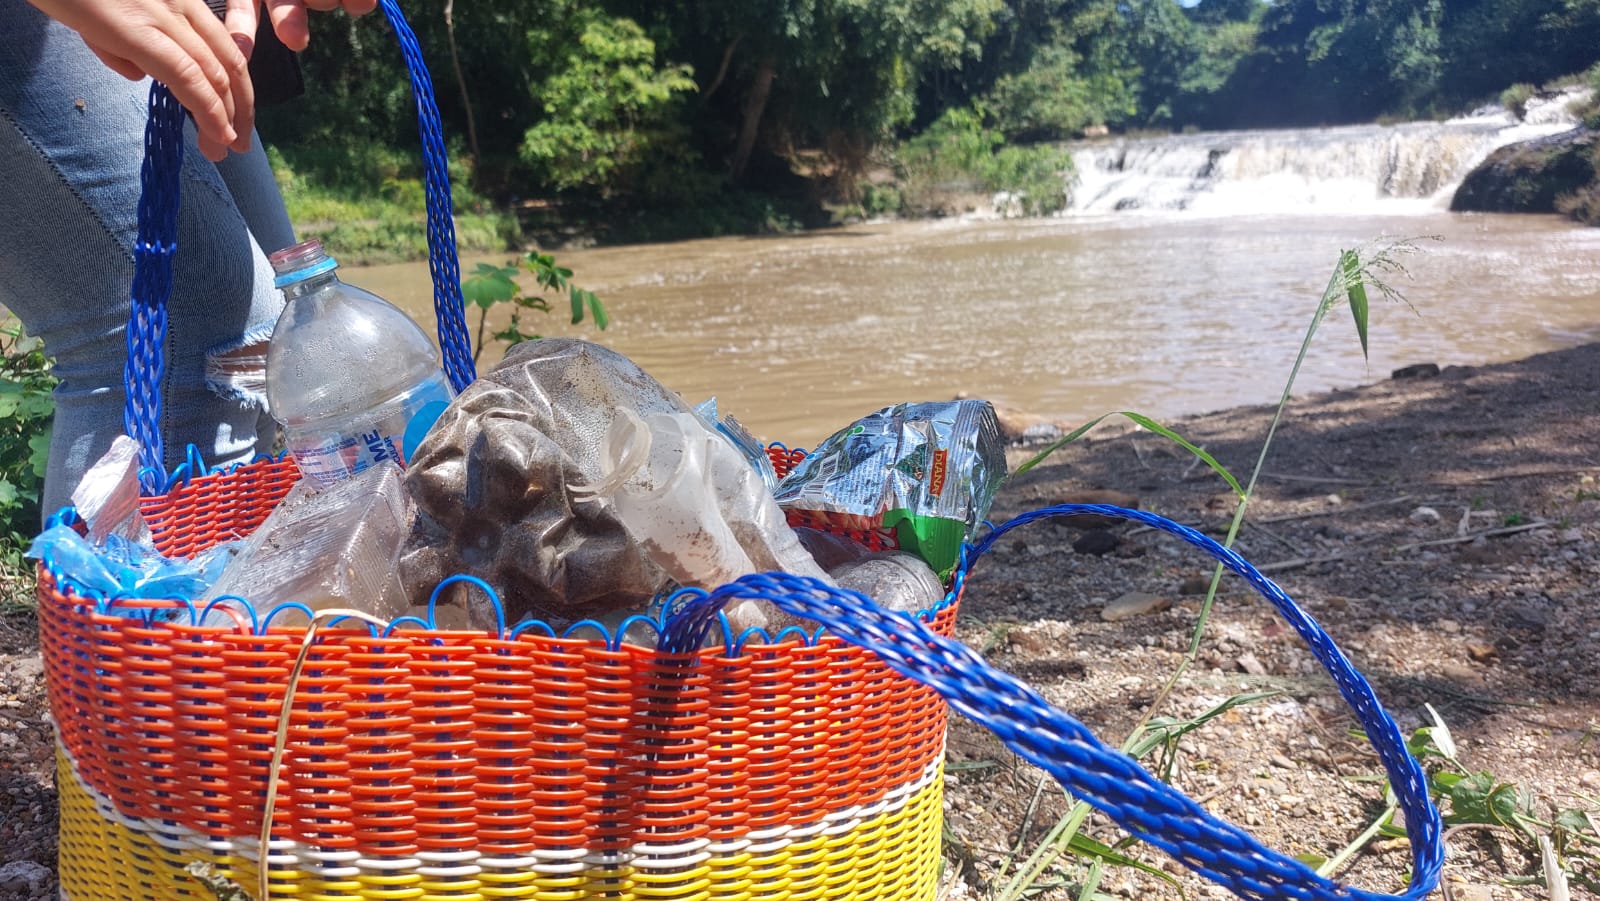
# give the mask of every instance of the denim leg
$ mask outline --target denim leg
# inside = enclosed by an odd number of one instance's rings
[[[43,507],[50,512],[65,504],[79,477],[123,430],[123,370],[149,82],[128,82],[102,65],[72,31],[49,20],[22,0],[0,0],[0,304],[15,314],[57,360],[57,407]],[[264,252],[292,242],[292,233],[260,148],[218,167],[200,157],[190,127],[182,172],[178,243],[170,302],[161,426],[168,468],[181,461],[192,442],[214,466],[242,461],[269,447],[275,434],[259,392],[212,390],[205,381],[208,356],[264,343],[282,306]]]

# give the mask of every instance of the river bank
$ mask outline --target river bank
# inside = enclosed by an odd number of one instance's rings
[[[1237,549],[1267,570],[1333,637],[1369,679],[1408,737],[1436,709],[1454,734],[1460,766],[1530,792],[1541,819],[1564,807],[1600,815],[1600,455],[1592,444],[1600,417],[1600,343],[1503,364],[1446,368],[1439,377],[1396,380],[1295,399],[1279,432]],[[1145,713],[1190,641],[1200,601],[1195,592],[1210,568],[1178,542],[1129,526],[1091,531],[1069,523],[1040,523],[1014,533],[976,566],[964,596],[960,637],[1115,745]],[[1326,677],[1266,604],[1229,579],[1206,628],[1197,662],[1156,713],[1192,716],[1241,691],[1274,690],[1280,694],[1225,715],[1178,743],[1174,784],[1280,852],[1331,856],[1357,837],[1382,806],[1377,766]],[[56,806],[52,747],[32,612],[12,597],[0,610],[0,897],[54,898]],[[1004,882],[998,867],[1014,847],[1028,852],[1068,807],[1064,796],[980,729],[957,718],[949,735],[945,899],[992,899]],[[1130,494],[1140,507],[1218,534],[1233,511],[1226,484],[1162,438],[1110,424],[1005,485],[990,519],[997,521],[1098,488]],[[1508,830],[1471,829],[1451,834],[1445,873],[1455,899],[1549,898],[1541,886],[1511,884],[1540,871],[1536,851]],[[1169,423],[1238,474],[1250,472],[1271,408],[1244,406]],[[1338,875],[1367,890],[1398,891],[1410,860],[1403,840],[1382,838],[1364,847]],[[1100,890],[1123,898],[1177,897],[1173,886],[1145,873],[1112,867]],[[1173,875],[1191,899],[1223,896],[1149,847],[1128,854]],[[1071,863],[1039,878],[1043,898],[1077,897]],[[1086,830],[1109,844],[1120,835],[1092,816]]]

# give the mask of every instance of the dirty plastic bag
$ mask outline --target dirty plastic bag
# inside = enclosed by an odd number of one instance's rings
[[[47,529],[35,538],[26,554],[30,558],[46,560],[59,572],[67,574],[79,589],[110,597],[179,599],[193,601],[201,597],[217,579],[237,548],[239,542],[229,542],[217,545],[191,559],[164,557],[152,544],[130,540],[118,534],[108,535],[100,546],[93,544],[70,526],[58,525]]]
[[[625,610],[644,611],[667,577],[629,535],[612,504],[581,503],[569,487],[592,483],[601,471],[601,444],[619,408],[645,417],[655,413],[690,413],[686,404],[621,353],[579,339],[547,338],[514,345],[501,363],[463,391],[438,420],[411,460],[404,480],[418,514],[399,561],[400,579],[413,604],[424,604],[440,581],[457,573],[480,577],[499,592],[508,625],[533,616],[559,629],[574,622]],[[479,592],[453,587],[440,601],[465,605],[474,627],[493,626],[494,618]]]
[[[711,589],[754,572],[779,571],[833,582],[797,539],[758,470],[750,466],[744,453],[722,433],[710,431],[699,416],[687,413],[658,413],[642,418],[625,408],[619,410],[602,444],[602,477],[589,485],[570,486],[574,493],[598,502],[610,499],[627,529],[656,564],[681,586]],[[731,624],[737,633],[753,627],[781,628],[792,622],[768,604],[745,600],[726,609]]]

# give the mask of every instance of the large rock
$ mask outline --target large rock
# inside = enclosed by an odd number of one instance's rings
[[[1556,197],[1579,190],[1593,181],[1596,174],[1592,158],[1600,133],[1577,127],[1571,131],[1506,146],[1495,151],[1466,177],[1454,195],[1450,207],[1452,211],[1524,213],[1554,213]]]

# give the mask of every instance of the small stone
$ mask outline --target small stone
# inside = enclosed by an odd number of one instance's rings
[[[1468,643],[1466,649],[1470,658],[1477,663],[1486,663],[1492,660],[1497,654],[1495,647],[1491,645],[1476,643]]]
[[[1590,788],[1600,789],[1600,770],[1588,770],[1579,776],[1579,782],[1583,785]]]
[[[12,862],[0,867],[0,888],[12,891],[36,891],[43,887],[52,875],[49,869],[35,862],[25,860]]]
[[[1562,531],[1559,535],[1559,540],[1564,543],[1573,543],[1583,541],[1584,536],[1582,530],[1578,528],[1570,528]]]
[[[1295,764],[1285,755],[1280,752],[1274,752],[1269,759],[1272,765],[1281,769],[1290,770],[1295,769]]]
[[[1437,364],[1429,362],[1410,365],[1393,370],[1391,378],[1397,380],[1439,377],[1441,370]]]
[[[1096,529],[1084,533],[1072,546],[1074,551],[1080,554],[1102,556],[1110,552],[1116,548],[1119,542],[1118,537],[1106,530]]]
[[[1266,668],[1253,653],[1247,652],[1237,657],[1236,664],[1239,670],[1251,675],[1258,676],[1266,675]]]
[[[1338,494],[1330,494],[1325,497],[1325,502],[1331,506],[1340,506],[1343,502],[1343,498]]]
[[[1102,620],[1109,622],[1115,622],[1168,609],[1171,605],[1170,600],[1161,596],[1140,592],[1129,592],[1113,600],[1103,608],[1100,615]]]
[[[1285,807],[1294,807],[1303,803],[1304,799],[1299,796],[1290,794],[1286,794],[1279,797],[1278,802]]]
[[[1452,894],[1455,901],[1493,901],[1494,895],[1490,887],[1478,885],[1468,885],[1454,884]]]
[[[1031,656],[1038,656],[1047,653],[1054,643],[1044,634],[1042,629],[1028,628],[1018,628],[1010,631],[1006,637],[1008,644],[1015,650],[1020,653]]]
[[[1419,506],[1412,511],[1409,517],[1410,521],[1417,523],[1436,523],[1440,521],[1441,517],[1436,509],[1426,506]]]
[[[1460,630],[1460,625],[1455,620],[1447,619],[1443,619],[1437,622],[1437,627],[1443,632],[1449,634],[1457,634]]]

